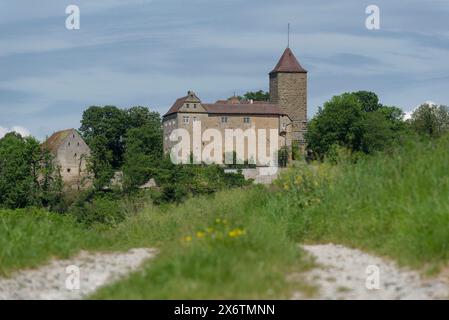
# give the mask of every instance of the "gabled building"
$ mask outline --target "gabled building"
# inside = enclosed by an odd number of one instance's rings
[[[82,187],[83,178],[87,177],[88,175],[86,171],[86,161],[90,154],[90,149],[81,136],[75,129],[66,129],[68,130],[59,131],[54,133],[43,143],[42,147],[48,149],[53,154],[55,163],[60,169],[61,176],[65,184],[70,187],[77,188]]]
[[[291,149],[293,142],[303,147],[305,143],[304,137],[307,127],[307,71],[301,66],[291,50],[287,47],[274,69],[269,73],[270,101],[242,101],[235,97],[225,100],[220,100],[214,103],[205,103],[192,91],[188,92],[186,96],[178,99],[163,117],[164,143],[164,151],[168,153],[176,142],[171,142],[169,138],[174,129],[183,128],[189,131],[192,137],[192,127],[194,121],[201,121],[201,128],[202,132],[210,128],[218,129],[224,133],[225,129],[240,129],[244,130],[249,128],[260,129],[274,129],[278,131],[279,147],[287,146]]]

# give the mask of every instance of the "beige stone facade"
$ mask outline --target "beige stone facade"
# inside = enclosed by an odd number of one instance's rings
[[[265,141],[265,150],[267,156],[277,151],[284,146],[291,146],[291,140],[290,136],[291,126],[291,120],[287,115],[279,114],[268,115],[254,114],[211,114],[205,111],[195,111],[189,112],[184,110],[174,114],[164,117],[163,125],[164,133],[164,152],[170,152],[170,150],[177,142],[170,141],[170,136],[173,130],[181,128],[187,130],[192,138],[190,145],[190,149],[193,153],[195,146],[193,145],[194,129],[194,122],[201,125],[201,137],[207,129],[216,129],[220,132],[222,139],[221,143],[225,151],[226,135],[226,129],[236,130],[240,129],[245,133],[247,129],[254,129],[255,135],[254,141],[247,137],[243,141],[243,157],[238,157],[239,160],[252,162],[250,154],[248,150],[250,144],[255,144],[255,153],[259,155],[259,145],[260,141]],[[271,129],[276,131],[277,146],[276,150],[270,150],[270,135]],[[233,151],[237,151],[238,146],[241,142],[234,138]],[[201,153],[209,143],[209,141],[201,141]],[[260,129],[265,131],[266,139],[258,133]],[[267,165],[258,161],[256,156],[255,160],[257,165]],[[197,109],[203,108],[198,103]],[[212,151],[211,156],[215,156]]]
[[[168,153],[177,142],[170,141],[170,136],[175,129],[187,129],[191,138],[191,150],[196,149],[193,143],[194,123],[201,123],[201,137],[207,129],[216,129],[220,131],[222,138],[222,145],[225,145],[226,129],[240,130],[255,129],[257,133],[259,129],[265,129],[267,138],[271,129],[275,130],[278,148],[286,146],[290,149],[295,140],[303,147],[305,143],[304,136],[307,129],[307,71],[303,69],[289,48],[287,48],[278,63],[269,76],[270,102],[260,101],[240,101],[235,97],[225,100],[220,100],[211,104],[203,103],[194,92],[189,91],[187,96],[178,99],[163,117],[164,143],[164,152]],[[257,136],[255,142],[245,138],[244,145],[244,155],[243,160],[249,160],[248,153],[248,146],[255,143],[257,155],[259,151],[259,137]],[[269,149],[269,139],[267,139],[265,149],[274,152]],[[201,148],[205,147],[209,142],[201,142]],[[233,151],[238,148],[237,140]],[[257,162],[258,166],[265,164]]]
[[[81,188],[88,183],[85,178],[87,178],[86,162],[88,157],[90,156],[90,149],[78,132],[74,129],[69,129],[54,133],[51,137],[47,139],[43,146],[51,151],[54,156],[55,164],[59,167],[62,178],[66,186],[74,188]]]

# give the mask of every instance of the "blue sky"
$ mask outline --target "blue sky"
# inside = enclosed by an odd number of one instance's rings
[[[185,95],[187,90],[192,89],[205,101],[213,101],[251,90],[268,89],[268,72],[273,68],[286,46],[286,26],[291,23],[290,46],[303,66],[309,71],[309,117],[313,116],[319,106],[334,95],[347,91],[370,90],[377,92],[384,104],[396,105],[408,111],[426,100],[449,104],[449,0],[348,0],[338,1],[306,0],[114,0],[40,0],[38,6],[36,1],[16,0],[0,2],[0,135],[11,129],[27,131],[41,139],[59,129],[78,127],[82,112],[87,106],[112,104],[123,107],[143,105],[164,113],[178,97]],[[81,29],[70,31],[65,28],[65,7],[71,4],[79,5],[81,13]],[[365,28],[365,8],[372,3],[380,7],[381,29],[373,32]]]

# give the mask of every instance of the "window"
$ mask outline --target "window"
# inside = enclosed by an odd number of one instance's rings
[[[70,167],[69,169],[68,167],[67,172],[70,173],[71,171]]]
[[[68,144],[69,147],[71,145],[69,141]]]
[[[198,120],[196,116],[195,115],[193,118],[193,122],[199,121]]]
[[[77,144],[78,148],[80,145],[79,141]]]
[[[250,118],[248,117],[244,117],[243,120],[244,123],[250,123]]]
[[[186,105],[186,108],[189,108],[190,106],[188,102]]]
[[[193,107],[195,110],[197,106],[196,102],[194,105],[193,103]]]
[[[189,116],[183,116],[183,123],[185,124],[189,124]]]
[[[77,157],[77,153],[75,153],[74,155],[75,159]]]
[[[221,123],[227,123],[228,118],[226,117],[221,117]]]

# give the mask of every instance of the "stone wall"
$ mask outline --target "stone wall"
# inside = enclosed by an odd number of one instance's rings
[[[170,142],[169,137],[172,131],[177,128],[183,128],[188,131],[192,141],[193,137],[193,125],[194,119],[201,122],[201,135],[208,129],[218,129],[222,136],[223,151],[225,144],[225,129],[240,129],[244,131],[252,128],[256,130],[261,129],[265,129],[267,141],[266,144],[266,151],[272,153],[278,150],[270,150],[270,130],[273,129],[277,131],[278,149],[285,145],[291,146],[291,140],[288,135],[282,138],[279,133],[283,125],[287,131],[291,131],[291,126],[285,125],[291,122],[288,117],[282,117],[275,115],[241,115],[225,114],[219,115],[203,113],[179,113],[165,118],[163,123],[164,131],[164,151],[169,152],[171,147],[178,142]],[[248,139],[245,139],[243,149],[244,156],[242,160],[248,160]],[[256,156],[259,152],[258,145],[258,141],[256,136]],[[189,123],[184,123],[184,117],[189,117]],[[222,117],[227,117],[227,122],[221,122]],[[244,122],[244,117],[249,117],[249,123]],[[206,146],[211,142],[203,142],[202,147]],[[193,145],[191,142],[191,150],[193,151]],[[233,143],[235,147],[236,142]],[[266,165],[261,163],[257,164]]]
[[[63,140],[57,150],[55,159],[60,168],[61,175],[63,180],[66,185],[78,185],[83,177],[87,175],[86,170],[86,159],[90,154],[90,149],[81,137],[76,131],[74,131]]]
[[[270,99],[272,103],[277,104],[289,115],[293,122],[293,139],[304,143],[304,135],[307,129],[307,73],[275,73],[270,75]]]

